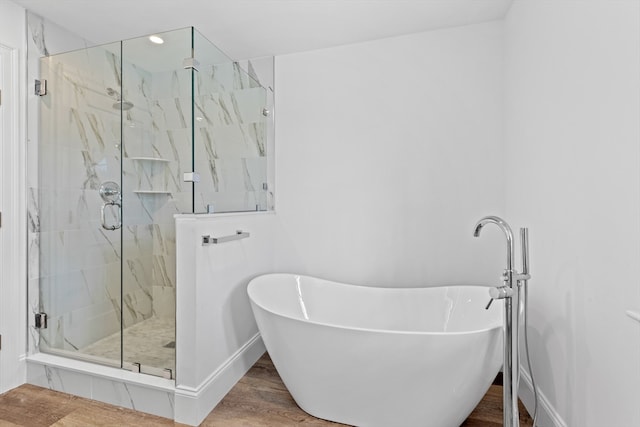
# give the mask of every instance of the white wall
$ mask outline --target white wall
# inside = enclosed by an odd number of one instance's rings
[[[507,217],[530,228],[531,254],[530,316],[533,369],[539,386],[558,421],[568,426],[621,427],[640,425],[639,387],[640,381],[640,324],[624,314],[627,309],[640,310],[640,1],[522,1],[515,0],[506,20],[506,139],[508,172]]]
[[[26,227],[25,218],[25,152],[24,148],[25,122],[24,80],[25,68],[25,10],[6,0],[0,0],[0,40],[2,59],[2,68],[0,80],[3,107],[1,111],[5,135],[2,143],[0,159],[0,211],[2,211],[2,227],[0,233],[0,331],[2,337],[2,349],[0,353],[0,393],[24,383],[26,378],[26,369],[24,359],[26,351],[26,327],[25,323],[26,279],[26,246],[23,238]]]
[[[273,213],[245,213],[247,214],[179,215],[176,220],[177,276],[176,373],[176,421],[193,425],[198,425],[265,350],[258,333],[246,290],[249,280],[258,275],[274,271],[274,242],[277,231],[276,218]],[[217,237],[235,234],[237,229],[251,233],[249,237],[241,240],[202,246],[202,235]]]
[[[409,286],[463,282],[496,282],[504,267],[504,243],[498,229],[485,232],[481,240],[472,238],[473,224],[484,215],[504,213],[504,175],[502,133],[502,23],[493,22],[276,57],[276,209],[283,228],[282,250],[290,254],[279,261],[278,269],[368,285]]]

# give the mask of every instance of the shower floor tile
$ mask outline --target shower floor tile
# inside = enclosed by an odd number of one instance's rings
[[[125,329],[122,338],[122,342],[124,350],[124,362],[139,363],[143,366],[165,369],[170,369],[175,373],[175,324],[173,320],[153,317]],[[100,340],[80,350],[81,353],[102,358],[119,361],[120,357],[121,339],[120,332]]]

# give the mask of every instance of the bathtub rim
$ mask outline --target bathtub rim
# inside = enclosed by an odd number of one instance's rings
[[[468,287],[486,288],[487,290],[493,286],[486,285],[440,285],[420,287],[387,287],[367,286],[344,283],[308,275],[291,273],[270,273],[257,276],[251,279],[247,286],[247,293],[251,304],[256,306],[265,311],[281,318],[303,323],[343,330],[385,334],[395,334],[425,336],[455,336],[481,334],[497,329],[503,330],[504,324],[504,317],[501,313],[501,321],[494,326],[486,328],[454,332],[422,331],[411,331],[384,329],[355,327],[315,321],[308,319],[302,319],[276,312],[255,301],[251,294],[252,283],[260,278],[270,276],[294,276],[330,282],[338,285],[370,289],[378,289],[386,291],[401,290],[421,290],[433,288]],[[494,300],[493,305],[498,304],[501,308],[504,300]]]

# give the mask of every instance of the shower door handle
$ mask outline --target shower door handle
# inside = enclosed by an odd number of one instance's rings
[[[120,201],[106,201],[101,208],[101,223],[103,228],[107,230],[115,230],[121,228],[122,224],[122,207]],[[105,208],[110,205],[113,206],[117,206],[117,218],[118,222],[114,225],[107,225],[105,215]]]

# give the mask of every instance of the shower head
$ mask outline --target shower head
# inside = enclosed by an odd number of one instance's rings
[[[112,88],[111,87],[107,87],[109,88],[106,88],[106,93],[110,96],[115,98],[118,100],[120,100],[120,93]]]
[[[123,101],[120,93],[109,86],[106,90],[106,92],[109,96],[113,97],[116,101],[112,106],[114,109],[119,110],[121,109],[125,111],[133,108],[134,104],[128,101]]]

